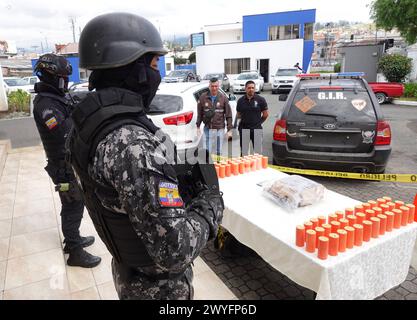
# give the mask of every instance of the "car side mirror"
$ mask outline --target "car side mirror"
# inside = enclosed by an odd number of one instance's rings
[[[236,101],[236,96],[233,94],[229,94],[229,101]]]
[[[286,94],[280,94],[279,97],[279,101],[286,101],[288,99],[288,95]]]

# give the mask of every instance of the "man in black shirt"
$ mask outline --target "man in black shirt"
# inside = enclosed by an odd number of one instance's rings
[[[249,154],[249,139],[251,143],[254,153],[262,154],[262,123],[269,117],[267,103],[265,99],[259,95],[255,94],[255,83],[252,81],[248,81],[245,85],[246,94],[238,100],[237,107],[237,116],[240,121],[238,129],[239,130],[240,138],[241,156]]]

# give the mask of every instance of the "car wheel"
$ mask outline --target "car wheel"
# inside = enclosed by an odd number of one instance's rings
[[[382,104],[386,102],[387,98],[387,96],[383,93],[377,93],[375,94],[379,104]]]

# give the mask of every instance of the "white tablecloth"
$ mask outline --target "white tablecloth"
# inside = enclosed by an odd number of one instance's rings
[[[405,281],[408,272],[417,235],[417,223],[406,226],[352,249],[323,261],[317,258],[317,253],[309,253],[295,245],[295,231],[296,225],[301,224],[313,217],[322,215],[326,216],[335,212],[349,207],[353,207],[361,202],[328,190],[325,191],[324,199],[318,203],[290,212],[286,211],[262,195],[262,188],[256,184],[266,180],[287,176],[283,173],[269,168],[243,175],[224,179],[220,179],[220,188],[223,193],[226,208],[222,224],[227,229],[241,242],[256,251],[265,261],[297,283],[312,290],[317,293],[316,299],[373,299]]]

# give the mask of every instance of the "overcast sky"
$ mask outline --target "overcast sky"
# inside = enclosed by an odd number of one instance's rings
[[[368,5],[372,0],[351,0],[347,1],[325,0],[292,0],[288,1],[280,0],[196,0],[192,1],[178,0],[110,0],[69,0],[65,1],[53,0],[32,1],[24,0],[0,0],[0,40],[15,40],[18,47],[27,47],[48,43],[50,48],[56,43],[65,43],[72,42],[73,37],[69,17],[75,17],[76,36],[77,40],[81,30],[90,19],[100,14],[121,11],[138,14],[149,19],[160,31],[164,39],[171,38],[175,35],[187,35],[197,32],[205,25],[234,22],[241,22],[243,15],[277,12],[304,9],[317,9],[316,22],[323,22],[343,20],[353,21],[370,22]]]

